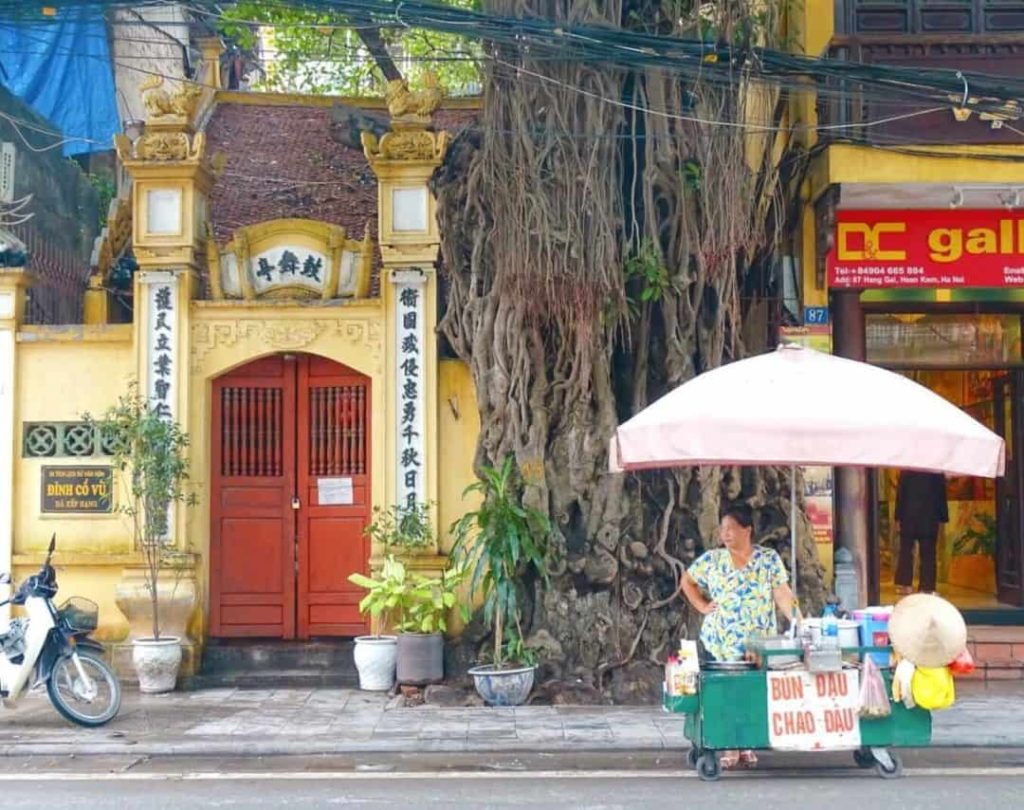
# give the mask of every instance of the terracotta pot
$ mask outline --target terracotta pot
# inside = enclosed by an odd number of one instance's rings
[[[174,690],[182,658],[180,639],[176,637],[161,637],[160,639],[144,638],[132,639],[132,657],[139,683],[141,693],[153,694],[166,693]]]

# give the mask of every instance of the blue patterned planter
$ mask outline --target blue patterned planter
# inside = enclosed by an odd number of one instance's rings
[[[471,668],[468,672],[473,677],[476,689],[481,698],[489,705],[498,707],[523,705],[533,688],[536,666],[531,666],[497,670],[492,664]]]

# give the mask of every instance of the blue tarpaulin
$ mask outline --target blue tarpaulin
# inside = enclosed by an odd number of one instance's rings
[[[0,83],[47,119],[69,139],[63,146],[64,155],[70,155],[113,149],[113,135],[121,129],[115,98],[115,86],[106,26],[101,9],[84,7],[63,9],[56,18],[14,22],[0,20]]]

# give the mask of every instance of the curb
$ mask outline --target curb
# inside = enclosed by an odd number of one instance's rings
[[[0,743],[0,756],[7,758],[38,756],[109,756],[113,755],[161,757],[218,756],[253,757],[342,755],[361,754],[460,753],[497,755],[510,753],[565,754],[579,753],[642,752],[684,753],[691,747],[684,738],[679,745],[652,744],[641,741],[626,744],[622,742],[550,743],[523,741],[506,741],[497,746],[487,741],[412,739],[400,741],[349,741],[343,744],[332,742],[298,741],[257,742],[253,741],[199,740],[184,742],[40,743]],[[966,748],[1024,749],[1024,739],[985,740],[981,742],[951,739],[935,741],[930,747],[935,749]]]
[[[9,758],[32,756],[98,756],[121,755],[144,756],[205,756],[209,755],[255,757],[367,754],[450,753],[498,754],[507,753],[533,753],[546,754],[632,752],[685,752],[690,747],[684,739],[679,746],[667,747],[663,744],[588,743],[583,745],[572,743],[549,744],[524,741],[505,741],[499,746],[484,741],[412,739],[407,741],[349,741],[342,745],[330,742],[265,742],[216,740],[187,742],[129,742],[84,744],[68,743],[29,743],[0,745],[0,757]]]

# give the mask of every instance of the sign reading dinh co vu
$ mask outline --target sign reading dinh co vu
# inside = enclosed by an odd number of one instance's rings
[[[859,699],[859,679],[857,670],[844,670],[837,672],[815,673],[800,671],[767,673],[768,724],[770,744],[773,749],[796,751],[847,750],[860,748]]]
[[[1003,287],[1024,285],[1024,211],[947,209],[943,210],[845,210],[837,212],[834,248],[827,257],[828,283],[833,288],[924,288]]]
[[[111,466],[43,466],[42,470],[41,487],[41,512],[46,513],[112,513],[113,472]]]

